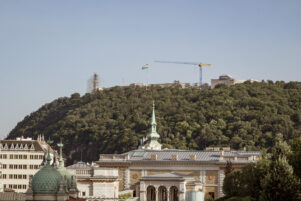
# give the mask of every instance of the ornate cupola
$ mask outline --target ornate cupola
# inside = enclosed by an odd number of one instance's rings
[[[139,148],[144,149],[161,150],[162,145],[158,142],[158,140],[160,137],[161,136],[157,133],[156,128],[157,125],[155,115],[155,106],[153,102],[153,107],[151,123],[151,127],[150,131],[146,136],[147,139],[146,140],[142,146]]]

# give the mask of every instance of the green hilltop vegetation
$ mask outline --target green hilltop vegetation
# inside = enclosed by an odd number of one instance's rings
[[[80,160],[82,155],[84,161],[98,160],[99,153],[121,153],[138,148],[139,140],[149,131],[153,99],[155,103],[158,132],[161,136],[161,142],[165,148],[190,149],[201,150],[209,146],[229,146],[234,149],[258,150],[273,147],[274,138],[278,133],[282,134],[285,141],[289,142],[301,135],[301,82],[286,82],[280,81],[275,82],[269,81],[255,83],[248,82],[228,87],[220,84],[216,89],[202,90],[189,88],[183,89],[176,85],[174,87],[162,88],[158,86],[153,86],[149,88],[132,86],[122,87],[114,87],[81,96],[77,92],[69,97],[59,98],[50,103],[44,105],[38,110],[25,117],[9,134],[7,138],[12,139],[20,136],[36,138],[40,134],[44,134],[46,139],[50,138],[56,142],[62,138],[65,145],[64,149],[69,163]]]

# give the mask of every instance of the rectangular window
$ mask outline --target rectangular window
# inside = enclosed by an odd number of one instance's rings
[[[13,165],[9,165],[9,169],[13,169]]]
[[[12,189],[12,185],[10,183],[9,185],[9,189]]]
[[[17,185],[13,185],[13,189],[17,189]]]
[[[25,185],[23,185],[23,189],[26,189],[28,187]]]
[[[43,155],[39,155],[39,159],[43,159]]]
[[[27,165],[23,165],[23,168],[21,169],[27,169]]]
[[[2,166],[2,169],[6,169],[7,167],[6,163],[5,165],[4,163]]]
[[[18,175],[18,179],[22,179],[22,175]]]
[[[14,169],[18,169],[18,165],[14,165]]]
[[[30,165],[30,169],[33,169],[33,165]]]
[[[34,169],[39,169],[39,165],[34,165]]]
[[[18,165],[18,168],[21,169],[22,169],[22,165]]]
[[[22,159],[23,157],[23,155],[19,155],[19,159]]]
[[[14,179],[18,179],[18,175],[15,174],[14,177]]]
[[[39,156],[38,155],[34,155],[34,159],[38,159]]]
[[[23,175],[23,179],[27,179],[27,175]]]
[[[6,174],[3,174],[2,177],[4,179],[6,179],[7,175],[6,177]]]
[[[14,155],[14,159],[18,159],[18,155]]]
[[[18,185],[18,189],[22,189],[22,185]]]
[[[27,155],[23,155],[23,159],[27,159]]]
[[[11,159],[13,159],[13,155],[11,153],[10,158]]]
[[[35,157],[32,155],[30,155],[30,159],[33,159]]]
[[[9,174],[9,179],[13,179],[13,175],[11,174]]]
[[[3,154],[3,159],[7,159],[7,154]]]
[[[2,159],[2,154],[0,154],[0,159]]]

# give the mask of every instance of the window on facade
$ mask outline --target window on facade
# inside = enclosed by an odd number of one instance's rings
[[[32,155],[30,155],[30,159],[33,159],[35,157]]]
[[[22,159],[23,157],[23,155],[19,155],[19,159]]]
[[[10,158],[11,159],[13,159],[13,155],[11,153]]]
[[[6,174],[3,174],[2,177],[4,179],[6,179],[7,175],[6,177]]]
[[[34,155],[34,159],[38,159],[39,156],[38,155]]]
[[[27,155],[23,155],[23,159],[27,159]]]
[[[13,185],[13,189],[17,189],[17,185]]]
[[[18,179],[22,179],[22,175],[18,175]]]
[[[27,165],[23,165],[23,168],[21,169],[27,169]]]
[[[4,163],[2,166],[2,169],[6,169],[7,167],[6,163],[5,165]]]
[[[0,154],[0,159],[2,159],[2,154]]]
[[[23,175],[23,179],[27,179],[27,175]]]
[[[7,154],[4,154],[2,155],[3,159],[7,159]]]
[[[82,192],[82,196],[85,196],[87,194],[84,192]]]
[[[19,165],[18,168],[21,169],[22,169],[22,165]]]
[[[28,187],[25,185],[23,185],[23,189],[26,189]]]
[[[15,174],[14,177],[14,179],[17,179],[18,177],[19,176]]]
[[[9,169],[13,169],[13,165],[9,165]]]
[[[33,165],[30,165],[30,169],[33,169]]]
[[[18,165],[14,165],[14,169],[18,169]]]
[[[14,155],[14,159],[18,159],[18,155]]]
[[[13,175],[11,174],[9,174],[9,179],[13,179]]]
[[[22,189],[22,185],[18,185],[18,189]]]
[[[11,190],[13,186],[10,184],[9,187]]]
[[[43,159],[43,155],[39,155],[39,159]]]

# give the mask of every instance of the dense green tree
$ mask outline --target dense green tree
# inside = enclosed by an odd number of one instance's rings
[[[299,197],[299,192],[300,186],[299,188],[300,183],[298,179],[294,176],[293,172],[293,168],[289,165],[285,157],[283,158],[282,159],[281,157],[276,160],[272,162],[268,172],[265,178],[263,179],[262,184],[262,190],[260,196],[260,200],[265,201],[278,201],[289,200],[293,201],[296,200],[300,200]]]

